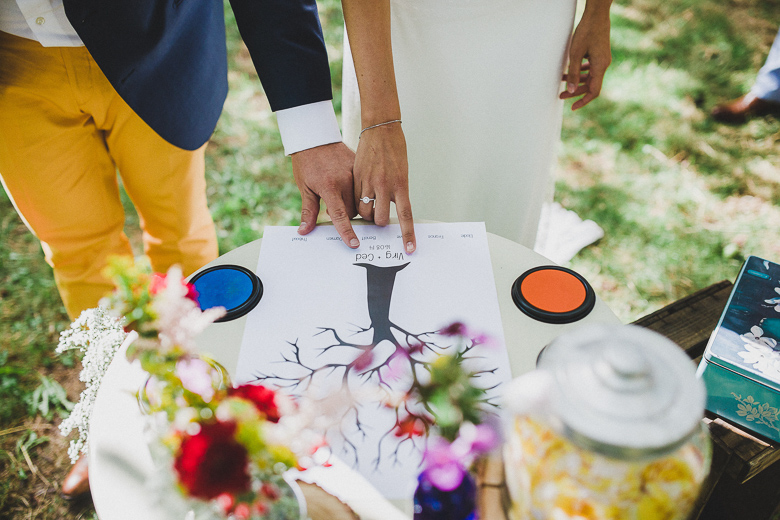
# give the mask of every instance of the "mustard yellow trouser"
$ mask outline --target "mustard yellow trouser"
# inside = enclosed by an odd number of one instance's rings
[[[216,233],[205,199],[204,147],[192,152],[179,149],[162,139],[132,111],[111,86],[85,48],[44,48],[37,42],[0,32],[0,177],[21,218],[41,242],[47,262],[53,267],[55,279],[70,318],[93,306],[113,288],[102,272],[110,255],[133,255],[124,231],[124,213],[119,194],[117,171],[139,214],[143,233],[144,249],[156,271],[165,271],[171,264],[179,264],[186,275],[217,257]]]

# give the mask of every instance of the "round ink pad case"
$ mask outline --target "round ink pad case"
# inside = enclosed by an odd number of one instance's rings
[[[527,315],[541,322],[556,324],[563,324],[577,321],[588,315],[595,305],[595,294],[592,288],[585,278],[570,269],[558,266],[540,266],[527,271],[517,278],[512,287],[512,298],[517,307]]]
[[[236,265],[219,265],[204,270],[196,274],[190,281],[198,293],[198,303],[202,311],[214,307],[222,307],[226,308],[226,315],[215,321],[222,322],[233,320],[245,315],[258,304],[263,294],[263,286],[261,280],[249,269]]]

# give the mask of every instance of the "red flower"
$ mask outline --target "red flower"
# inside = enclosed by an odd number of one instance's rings
[[[418,425],[418,421],[422,423],[422,420],[414,416],[408,416],[399,422],[398,426],[396,427],[395,434],[396,437],[405,437],[410,438],[414,436],[419,436],[425,433],[424,429]]]
[[[250,476],[247,469],[248,463],[247,451],[234,437],[236,427],[234,423],[217,423],[201,424],[201,430],[195,435],[187,437],[182,443],[174,464],[180,482],[191,496],[206,499],[212,499],[224,493],[236,494],[248,491],[250,487]]]
[[[259,412],[265,415],[268,420],[275,423],[279,421],[280,415],[275,402],[275,392],[261,385],[245,384],[229,390],[228,395],[232,397],[236,397],[247,400],[253,403]]]
[[[185,297],[191,300],[196,303],[198,303],[198,297],[199,295],[194,285],[187,283],[186,284],[183,280],[183,284],[184,284],[188,291]]]
[[[159,273],[154,273],[149,286],[149,290],[150,294],[155,295],[164,290],[167,286],[167,276]],[[188,283],[182,278],[181,283],[187,290],[186,298],[198,303],[198,295],[197,291],[193,285]]]
[[[272,501],[275,501],[279,499],[281,495],[280,489],[275,485],[267,482],[263,482],[261,489],[261,493],[266,497]]]

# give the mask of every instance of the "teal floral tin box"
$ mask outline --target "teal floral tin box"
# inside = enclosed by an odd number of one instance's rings
[[[707,409],[760,435],[780,443],[780,344],[780,265],[750,255],[744,263],[720,320],[708,343],[697,373],[705,382],[708,394]]]

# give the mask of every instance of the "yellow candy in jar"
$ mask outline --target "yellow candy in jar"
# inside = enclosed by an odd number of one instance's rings
[[[695,501],[698,490],[706,474],[708,454],[694,444],[685,444],[676,451],[659,459],[628,461],[608,457],[582,448],[530,417],[517,417],[515,421],[515,430],[507,445],[507,483],[512,497],[525,497],[525,501],[514,500],[511,514],[513,519],[562,519],[615,520],[672,520],[685,517]],[[511,468],[523,468],[524,479],[510,478]]]

